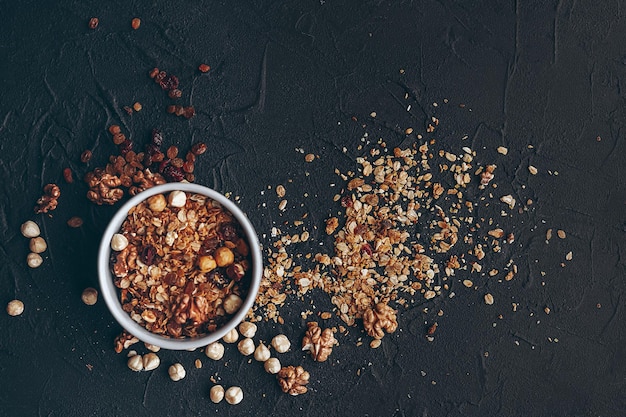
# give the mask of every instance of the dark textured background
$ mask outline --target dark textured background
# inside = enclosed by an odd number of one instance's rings
[[[623,83],[626,78],[626,25],[622,3],[618,1],[441,1],[322,1],[154,2],[5,2],[0,9],[0,234],[0,305],[19,297],[27,308],[21,317],[0,316],[0,416],[250,415],[373,416],[626,416],[626,267],[626,200]],[[89,168],[101,165],[115,149],[105,128],[116,122],[140,144],[154,126],[164,130],[167,143],[186,147],[199,140],[207,141],[210,150],[197,161],[197,182],[240,197],[239,205],[247,212],[267,245],[270,227],[309,212],[309,225],[319,225],[338,209],[330,183],[341,183],[332,170],[354,170],[362,133],[384,138],[391,147],[402,143],[407,125],[421,130],[431,115],[443,121],[435,136],[457,148],[463,134],[484,163],[498,163],[498,185],[523,201],[533,198],[532,210],[502,221],[518,238],[511,254],[521,271],[511,283],[483,282],[477,292],[460,285],[461,275],[451,283],[457,297],[435,300],[400,315],[401,331],[386,337],[378,350],[355,346],[362,330],[354,327],[324,364],[313,363],[296,349],[281,357],[282,363],[302,363],[312,374],[309,393],[296,398],[282,394],[272,377],[230,348],[224,361],[212,363],[200,352],[160,352],[162,366],[153,372],[134,373],[127,369],[125,355],[115,355],[111,341],[120,330],[102,301],[90,308],[79,301],[82,288],[97,285],[95,266],[98,239],[114,209],[88,203],[83,183],[63,184],[60,170],[70,165],[78,178],[88,170],[78,159],[86,147],[95,153]],[[190,122],[164,113],[169,100],[146,75],[154,65],[180,76],[184,102],[194,104],[199,114]],[[18,233],[21,222],[35,218],[50,246],[41,269],[26,267],[27,241]],[[284,326],[263,325],[258,333],[262,339],[284,331],[296,344],[304,330],[298,301],[283,308]],[[241,385],[246,397],[240,405],[214,404],[209,401],[210,376],[217,374],[225,386]],[[60,183],[63,195],[53,217],[32,214],[32,206],[47,182]],[[274,192],[267,185],[288,184],[289,210],[280,216]],[[176,384],[169,380],[166,367],[177,360],[185,365],[188,377]],[[544,242],[547,228],[567,230],[567,239]],[[436,319],[440,325],[433,343],[424,338],[424,326]],[[68,229],[64,222],[74,214],[87,220],[81,230]],[[306,164],[296,147],[321,156],[314,164]],[[141,101],[144,110],[129,117],[122,107]],[[497,302],[488,308],[481,299],[489,290]],[[201,76],[196,67],[204,61],[214,69]],[[143,19],[139,31],[129,29],[132,17]],[[100,28],[89,31],[87,21],[99,16]],[[323,294],[315,300],[320,310],[329,305]],[[559,266],[570,249],[575,257],[564,267]],[[494,152],[498,145],[510,149],[506,158]],[[528,163],[540,169],[538,176],[528,176]],[[192,367],[196,357],[204,360],[202,370]],[[412,111],[406,112],[405,92],[409,92]]]

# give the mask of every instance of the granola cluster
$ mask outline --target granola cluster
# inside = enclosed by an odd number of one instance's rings
[[[237,311],[247,290],[248,281],[245,277],[249,269],[249,247],[235,218],[215,201],[203,195],[173,191],[167,197],[161,194],[154,196],[132,208],[121,227],[120,234],[128,241],[128,245],[118,246],[111,256],[111,268],[115,285],[120,289],[120,299],[123,309],[130,314],[132,319],[153,333],[168,337],[193,337],[212,332]]]

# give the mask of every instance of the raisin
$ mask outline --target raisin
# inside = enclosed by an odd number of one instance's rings
[[[99,19],[96,17],[94,17],[89,20],[89,28],[91,29],[95,29],[97,28],[99,24]]]
[[[369,243],[366,243],[361,246],[361,253],[366,253],[370,256],[374,255],[373,254],[373,251]]]
[[[173,159],[177,157],[178,153],[178,148],[175,146],[171,146],[167,149],[166,154],[169,159]]]
[[[234,241],[238,240],[239,236],[238,237],[237,231],[235,227],[232,223],[223,223],[220,227],[219,234],[222,240],[234,242]]]
[[[341,198],[341,206],[346,208],[351,207],[352,207],[353,203],[351,196],[348,195]]]
[[[64,168],[63,171],[63,177],[66,182],[66,183],[70,184],[74,182],[72,171],[70,168]]]
[[[132,150],[133,145],[131,141],[127,139],[120,143],[119,145],[119,149],[120,155],[125,156]]]
[[[169,182],[179,182],[184,180],[184,173],[178,168],[171,165],[167,165],[163,170],[162,174],[166,179]]]
[[[86,150],[81,154],[80,159],[82,163],[86,163],[90,161],[92,157],[92,153],[90,150]]]
[[[182,94],[181,90],[177,89],[173,89],[169,91],[168,96],[169,98],[174,99],[180,98],[182,95]]]
[[[147,246],[143,248],[141,255],[141,260],[148,266],[153,264],[155,260],[156,254],[156,249],[151,245],[147,245]]]
[[[204,64],[200,64],[198,70],[203,73],[207,73],[212,68],[208,65],[203,63]]]
[[[191,150],[194,155],[198,156],[206,152],[207,150],[207,145],[204,143],[200,142],[193,145]]]

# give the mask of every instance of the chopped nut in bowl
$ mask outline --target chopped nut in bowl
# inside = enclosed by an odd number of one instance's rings
[[[262,256],[256,232],[248,219],[236,205],[218,192],[196,184],[184,183],[168,183],[150,188],[130,198],[113,217],[103,236],[98,255],[98,271],[102,295],[111,313],[124,329],[143,341],[166,349],[181,350],[197,348],[219,340],[242,321],[253,304],[260,285],[262,270]]]

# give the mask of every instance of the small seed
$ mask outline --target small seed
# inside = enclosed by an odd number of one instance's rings
[[[536,175],[538,172],[537,168],[531,165],[529,165],[528,170],[532,175]]]
[[[136,30],[140,27],[141,23],[141,20],[138,18],[133,18],[131,22],[131,25],[132,29]]]
[[[566,232],[563,230],[559,230],[561,229],[557,230],[557,236],[561,239],[565,239],[566,237]]]
[[[571,251],[566,254],[565,258],[567,261],[571,261],[573,258],[573,252]]]
[[[83,303],[90,306],[96,304],[96,303],[98,299],[98,292],[95,288],[89,287],[83,291],[81,295],[81,299]]]
[[[314,161],[315,159],[315,155],[311,153],[310,153],[306,155],[305,156],[305,161],[308,163],[310,163]]]
[[[278,185],[276,188],[276,193],[278,197],[283,198],[285,195],[286,194],[286,190],[284,186],[282,185]]]
[[[467,280],[463,280],[463,285],[467,287],[467,288],[471,288],[473,286],[473,282],[471,280],[465,279]]]
[[[11,316],[17,316],[22,314],[24,310],[24,305],[22,301],[15,299],[8,303],[6,309],[7,313]]]
[[[508,153],[508,149],[505,147],[501,146],[497,148],[497,152],[503,155],[507,155]]]
[[[410,127],[405,129],[405,134],[408,135],[412,134],[413,132],[413,128]]]
[[[484,300],[487,305],[492,305],[494,302],[494,298],[492,294],[488,293],[484,295]]]
[[[284,211],[287,205],[287,200],[283,200],[279,203],[278,208],[280,211]]]
[[[374,349],[379,348],[382,342],[380,339],[373,339],[370,343],[370,348]]]

